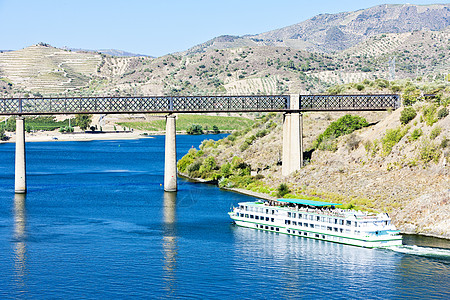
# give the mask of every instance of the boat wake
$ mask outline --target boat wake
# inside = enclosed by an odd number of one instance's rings
[[[389,247],[388,249],[393,251],[402,253],[433,258],[437,258],[441,259],[450,260],[450,249],[443,249],[439,248],[425,247],[413,245],[403,245],[401,246],[397,246]]]

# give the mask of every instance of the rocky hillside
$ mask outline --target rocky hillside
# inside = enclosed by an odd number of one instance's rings
[[[321,14],[303,22],[279,29],[255,35],[241,36],[221,36],[187,50],[189,54],[206,51],[208,49],[220,49],[242,47],[272,46],[287,47],[316,52],[324,52],[328,53],[344,50],[356,45],[370,37],[385,33],[403,33],[417,31],[441,31],[450,25],[450,5],[446,4],[424,5],[381,5],[366,9],[350,12],[345,12],[334,14]]]
[[[279,47],[249,47],[220,50],[209,50],[205,53],[186,56],[169,55],[153,59],[148,57],[114,57],[96,53],[76,52],[54,48],[47,45],[37,45],[17,51],[0,53],[0,79],[13,85],[4,94],[18,96],[28,94],[51,95],[149,95],[256,94],[322,93],[334,85],[389,77],[389,62],[391,57],[395,57],[395,78],[417,78],[425,82],[445,79],[450,69],[450,27],[445,30],[437,32],[424,31],[400,34],[382,34],[339,54],[310,53],[310,52]]]
[[[305,167],[286,178],[281,175],[282,128],[281,116],[273,114],[262,117],[252,128],[236,133],[225,139],[217,142],[205,141],[198,151],[193,150],[179,161],[178,165],[180,172],[205,179],[219,179],[219,186],[237,188],[277,196],[281,184],[286,184],[290,192],[286,197],[299,197],[345,203],[347,207],[351,206],[366,210],[384,211],[389,212],[394,222],[403,232],[423,234],[450,238],[450,117],[448,113],[450,86],[447,86],[445,96],[436,101],[417,101],[403,113],[404,107],[392,112],[365,112],[357,114],[365,117],[370,125],[354,132],[337,138],[331,137],[317,147],[316,139],[332,122],[336,122],[345,113],[305,113],[303,121],[305,153]],[[415,111],[406,119],[400,117],[411,111]]]

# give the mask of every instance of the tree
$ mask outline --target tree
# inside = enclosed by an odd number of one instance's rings
[[[187,131],[186,129],[187,134],[194,135],[198,135],[203,134],[203,130],[201,125],[195,124],[194,124],[189,127],[188,126]]]
[[[75,118],[75,119],[76,124],[81,128],[79,129],[85,130],[89,127],[92,121],[92,115],[82,114],[77,114]]]
[[[0,141],[6,140],[9,138],[5,135],[5,131],[3,127],[0,127]]]
[[[220,132],[219,128],[215,125],[214,124],[212,128],[214,133],[215,134],[219,134]]]

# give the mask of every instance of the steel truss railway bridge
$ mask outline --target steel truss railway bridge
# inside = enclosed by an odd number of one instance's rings
[[[16,116],[15,193],[26,193],[25,129],[25,121],[24,116],[29,115],[89,114],[123,114],[146,113],[166,113],[165,161],[164,186],[165,191],[176,191],[177,187],[175,114],[184,113],[246,112],[284,112],[283,125],[283,140],[282,173],[286,176],[297,170],[302,166],[303,156],[302,129],[302,113],[324,111],[332,112],[341,111],[380,111],[397,109],[401,105],[399,95],[285,95],[263,96],[160,96],[138,97],[68,97],[54,98],[50,97],[34,98],[0,98],[0,115]]]

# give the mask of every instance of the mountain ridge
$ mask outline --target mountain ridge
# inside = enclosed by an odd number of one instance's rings
[[[450,4],[414,5],[409,4],[401,5],[393,5],[383,4],[377,6],[350,12],[342,12],[334,14],[320,14],[296,24],[254,35],[234,36],[223,35],[215,38],[186,50],[182,54],[191,54],[204,51],[209,48],[217,49],[232,48],[236,45],[257,46],[271,46],[290,47],[295,49],[328,53],[345,50],[369,37],[382,33],[400,33],[421,30],[438,31],[450,26]],[[224,40],[224,37],[234,37],[230,40]]]

